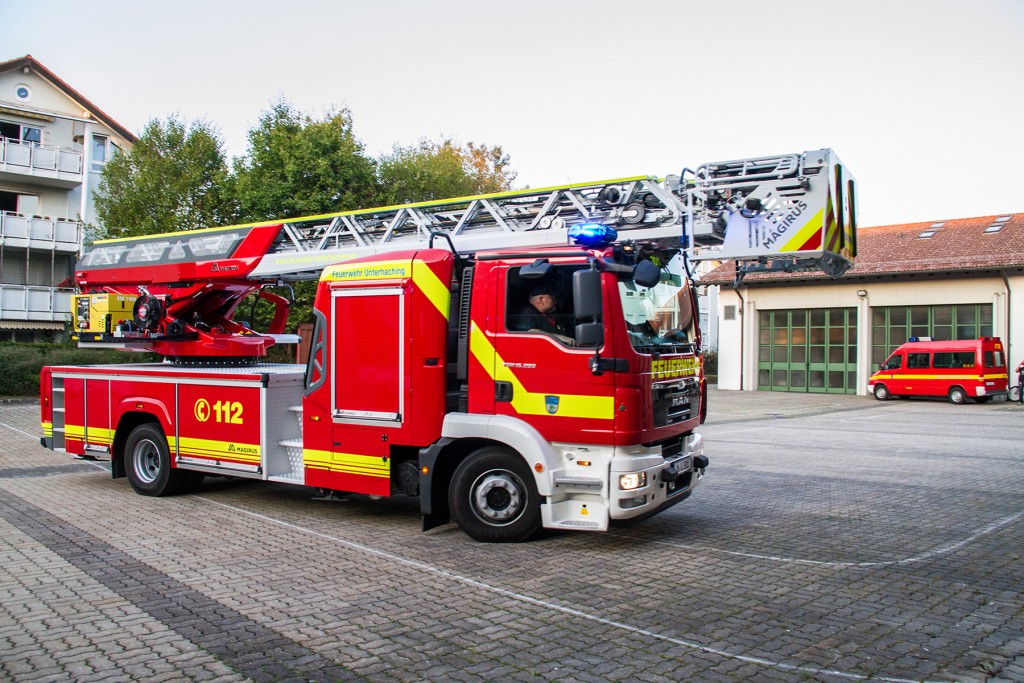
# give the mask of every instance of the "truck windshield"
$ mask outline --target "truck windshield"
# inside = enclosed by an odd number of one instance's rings
[[[630,342],[635,349],[642,352],[673,353],[692,351],[696,337],[694,326],[695,318],[686,276],[681,258],[676,257],[662,270],[660,283],[650,288],[641,287],[628,278],[619,281],[618,286]]]

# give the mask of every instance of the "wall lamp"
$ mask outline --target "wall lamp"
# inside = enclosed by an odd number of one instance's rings
[[[856,291],[857,296],[861,298],[866,298],[868,295],[868,291],[864,289],[861,289]]]

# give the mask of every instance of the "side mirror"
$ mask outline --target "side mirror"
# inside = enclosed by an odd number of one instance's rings
[[[591,322],[576,325],[574,334],[577,347],[600,347],[603,343],[603,324],[598,322]]]
[[[635,266],[633,274],[633,281],[638,285],[647,288],[653,287],[660,282],[661,274],[661,269],[650,261],[645,259],[641,261]]]
[[[577,270],[573,275],[573,300],[575,317],[580,320],[599,320],[602,316],[603,311],[601,285],[601,273],[596,270]]]

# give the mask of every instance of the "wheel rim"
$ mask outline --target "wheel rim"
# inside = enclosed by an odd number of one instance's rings
[[[950,397],[951,401],[955,403],[959,403],[963,402],[965,398],[965,394],[959,390],[955,389],[950,392]]]
[[[160,454],[157,445],[150,440],[146,439],[141,441],[136,445],[132,455],[132,460],[133,470],[137,479],[142,483],[147,484],[151,484],[158,478],[160,467]]]
[[[526,497],[526,490],[522,481],[513,473],[502,470],[492,470],[481,475],[474,482],[470,490],[470,501],[473,512],[483,522],[493,525],[505,525],[511,523],[523,513]]]

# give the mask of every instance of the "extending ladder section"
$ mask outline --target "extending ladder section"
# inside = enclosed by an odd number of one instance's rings
[[[482,250],[549,245],[566,243],[568,229],[581,223],[598,222],[618,229],[623,239],[663,242],[666,246],[681,246],[681,229],[685,207],[677,194],[656,178],[633,177],[589,183],[509,192],[338,213],[285,221],[279,236],[250,277],[291,280],[306,279],[319,273],[324,267],[340,261],[385,251],[426,246],[434,233],[445,233],[459,252],[468,253]]]

